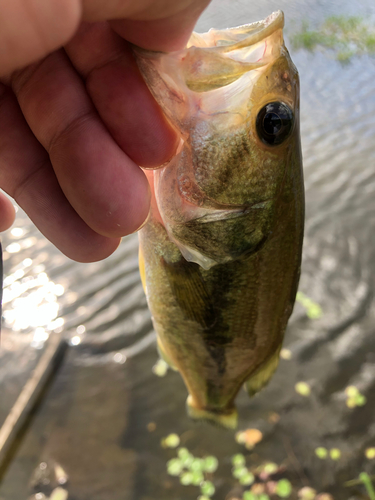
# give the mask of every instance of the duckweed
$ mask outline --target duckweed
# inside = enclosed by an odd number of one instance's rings
[[[319,447],[315,449],[315,453],[318,458],[322,459],[326,459],[328,455],[328,450],[326,448],[322,447]]]
[[[172,448],[176,448],[180,443],[180,439],[178,435],[173,433],[169,435],[166,438],[162,439],[162,445],[163,447]]]
[[[210,497],[215,493],[215,488],[212,482],[210,481],[204,481],[201,485],[201,492],[202,494],[207,496]]]
[[[166,374],[168,370],[168,365],[164,360],[160,359],[159,359],[153,367],[152,370],[155,375],[159,377],[164,377]]]
[[[233,456],[231,460],[234,467],[240,467],[245,465],[246,461],[245,456],[242,454],[237,454]]]
[[[367,401],[366,397],[362,394],[360,392],[357,387],[353,386],[348,386],[345,391],[347,397],[346,404],[349,408],[352,408],[365,405]]]
[[[247,471],[247,472],[239,477],[239,481],[241,485],[248,486],[254,483],[255,479],[254,475],[251,472]]]
[[[305,382],[298,382],[295,386],[295,388],[296,392],[303,396],[308,397],[311,393],[311,389],[309,385]]]
[[[298,302],[304,307],[306,311],[306,315],[311,319],[319,319],[322,315],[322,310],[319,304],[318,304],[308,297],[303,293],[299,291],[296,296],[296,301]]]
[[[337,448],[332,448],[330,451],[330,455],[331,459],[336,461],[340,459],[341,457],[341,451]]]
[[[290,495],[292,491],[292,486],[289,480],[285,479],[282,479],[278,481],[276,489],[276,493],[282,498],[288,498]]]

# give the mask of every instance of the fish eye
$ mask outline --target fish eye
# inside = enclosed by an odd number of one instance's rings
[[[275,101],[267,104],[259,112],[256,121],[256,129],[259,137],[266,145],[279,145],[289,136],[293,128],[294,121],[294,117],[291,109],[284,103]]]

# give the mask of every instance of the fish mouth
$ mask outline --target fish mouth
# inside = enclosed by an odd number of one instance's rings
[[[194,32],[188,42],[187,48],[194,46],[201,46],[208,47],[222,53],[226,53],[248,47],[257,43],[272,35],[275,31],[284,27],[284,13],[279,10],[274,12],[263,20],[236,27],[219,30],[211,30],[203,35]]]

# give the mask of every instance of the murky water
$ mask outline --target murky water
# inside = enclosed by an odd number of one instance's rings
[[[365,450],[375,446],[375,305],[374,301],[375,257],[375,60],[363,56],[344,68],[324,53],[291,52],[301,78],[301,122],[307,201],[306,232],[300,290],[323,308],[321,318],[311,320],[298,302],[287,330],[285,346],[288,350],[271,384],[258,396],[250,401],[243,392],[238,399],[239,429],[258,428],[264,435],[252,452],[236,442],[233,434],[211,426],[194,424],[185,415],[186,390],[178,374],[170,371],[162,379],[151,372],[157,358],[151,323],[137,268],[137,236],[126,238],[116,253],[104,262],[85,265],[69,261],[39,234],[20,210],[14,228],[3,236],[5,266],[4,325],[0,363],[0,425],[52,336],[61,334],[71,339],[71,347],[6,468],[1,471],[0,500],[21,500],[29,498],[44,499],[57,486],[59,477],[72,500],[194,500],[200,495],[198,486],[182,486],[177,478],[167,474],[166,463],[177,451],[161,447],[160,439],[175,431],[194,456],[216,455],[220,464],[212,479],[216,487],[215,500],[240,498],[245,488],[232,477],[230,459],[234,453],[244,453],[251,468],[270,461],[282,467],[273,479],[288,478],[293,482],[292,499],[303,485],[332,493],[335,499],[366,498],[362,485],[345,486],[345,482],[356,478],[362,470],[375,475],[375,460],[366,459]],[[375,21],[375,5],[371,0],[321,2],[302,0],[288,0],[256,2],[215,0],[199,22],[198,31],[241,24],[266,17],[272,10],[283,9],[287,18],[286,35],[292,34],[303,18],[315,23],[332,14],[362,15]],[[367,400],[364,406],[347,407],[346,387],[354,384]],[[340,460],[316,458],[316,447],[341,449]],[[295,392],[296,382],[307,382],[312,392],[307,398]],[[64,470],[69,480],[65,485],[62,473],[56,475],[56,464]]]

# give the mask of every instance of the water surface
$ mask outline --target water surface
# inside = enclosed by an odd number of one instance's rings
[[[306,229],[300,290],[321,306],[323,314],[319,319],[310,319],[301,305],[297,303],[284,340],[292,359],[282,359],[275,377],[262,393],[250,401],[242,391],[238,399],[239,429],[258,428],[264,437],[251,453],[235,441],[233,434],[211,426],[194,424],[185,415],[186,390],[178,374],[170,371],[162,379],[151,372],[157,357],[151,322],[137,269],[137,236],[126,237],[117,252],[102,263],[77,264],[64,257],[43,238],[20,209],[13,229],[3,237],[5,275],[4,324],[0,370],[1,397],[0,424],[52,335],[62,334],[72,341],[61,369],[53,380],[1,479],[0,500],[23,500],[40,491],[48,495],[57,484],[52,469],[58,463],[70,478],[65,486],[72,500],[194,500],[199,492],[197,487],[183,486],[166,472],[166,463],[176,452],[161,447],[160,440],[173,431],[180,435],[182,444],[197,456],[216,455],[221,463],[213,478],[217,491],[213,499],[240,498],[243,489],[231,475],[230,457],[235,453],[245,453],[249,466],[271,461],[284,467],[279,476],[291,479],[295,492],[304,485],[332,493],[335,499],[365,498],[362,486],[347,487],[343,484],[363,471],[375,474],[375,461],[365,458],[365,449],[375,446],[375,306],[374,302],[375,242],[375,60],[368,57],[355,59],[345,68],[327,54],[290,51],[301,76],[301,127],[306,185]],[[320,2],[309,0],[288,0],[256,2],[214,0],[198,23],[197,31],[232,26],[265,18],[272,10],[283,9],[286,17],[286,38],[296,30],[304,18],[317,24],[331,14],[360,15],[375,22],[375,6],[371,0]],[[354,384],[367,399],[365,406],[348,408],[345,388]],[[316,447],[339,448],[342,454],[339,461],[317,459]],[[295,391],[296,382],[308,382],[312,394],[305,398]],[[40,475],[39,463],[47,464],[47,471]]]

